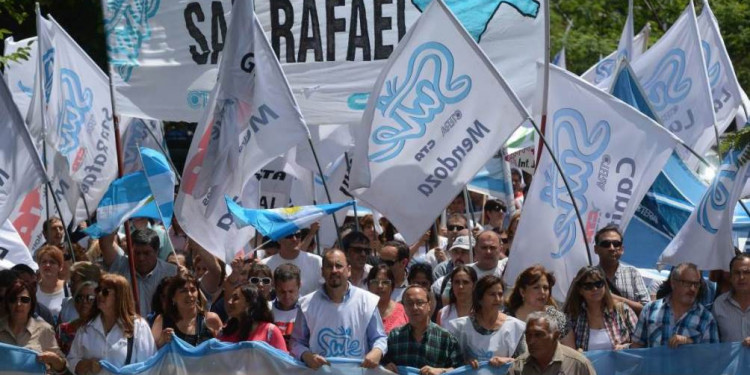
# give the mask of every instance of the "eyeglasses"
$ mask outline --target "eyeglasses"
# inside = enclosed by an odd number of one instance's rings
[[[450,231],[460,231],[466,228],[465,226],[457,225],[447,225],[447,230]]]
[[[418,300],[414,301],[403,301],[403,305],[406,306],[410,306],[418,308],[421,308],[427,305],[430,302],[423,300]]]
[[[622,245],[622,241],[612,240],[603,240],[599,242],[597,246],[603,248],[611,248],[609,247],[620,248]]]
[[[286,239],[299,239],[301,236],[299,232],[291,234],[290,234],[284,237]]]
[[[683,287],[688,288],[695,287],[693,288],[699,289],[701,285],[701,282],[699,281],[694,281],[678,279],[677,280]]]
[[[11,300],[12,304],[19,304],[17,303],[26,304],[30,304],[31,302],[31,297],[27,296],[19,296],[21,297],[17,297],[15,300]]]
[[[374,279],[369,281],[369,285],[372,286],[391,286],[392,284],[391,280],[380,280]]]
[[[112,289],[110,288],[97,287],[95,290],[96,293],[101,295],[106,298],[109,296]]]
[[[85,302],[92,303],[96,300],[96,296],[92,294],[90,295],[80,295],[75,297],[75,301],[76,303],[80,303]]]
[[[249,279],[252,284],[256,284],[257,285],[262,283],[264,285],[270,285],[272,281],[272,279],[268,277],[252,277]]]
[[[588,282],[584,282],[580,284],[581,288],[584,290],[589,291],[597,289],[603,288],[605,284],[605,280],[598,280],[600,281]]]

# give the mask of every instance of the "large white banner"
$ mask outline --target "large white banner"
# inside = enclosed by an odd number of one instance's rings
[[[37,270],[38,266],[34,260],[30,251],[14,227],[10,220],[6,220],[0,228],[0,262],[6,261],[12,263],[13,265],[20,264],[24,264],[30,266],[32,269]]]
[[[732,225],[735,207],[745,184],[749,176],[750,146],[742,150],[731,150],[725,158],[715,176],[713,181],[696,207],[686,222],[658,259],[661,264],[676,265],[682,262],[690,262],[696,264],[700,270],[729,270],[729,262],[735,256],[732,240]]]
[[[29,47],[28,52],[29,54],[28,59],[16,61],[8,61],[4,69],[4,76],[6,83],[21,114],[25,116],[28,110],[33,92],[34,76],[38,58],[38,49],[36,45],[37,38],[33,37],[21,40],[17,42],[11,37],[7,37],[4,43],[4,52],[6,56],[11,54],[24,47]]]
[[[52,19],[54,55],[54,64],[49,102],[45,116],[47,146],[53,150],[48,155],[48,164],[55,178],[64,181],[70,178],[69,187],[63,193],[69,207],[75,208],[74,224],[86,219],[97,205],[111,182],[117,176],[117,157],[109,86],[107,77],[64,30]],[[45,22],[40,16],[40,22]]]
[[[255,0],[256,13],[290,82],[308,123],[313,124],[358,124],[378,74],[398,42],[419,17],[431,0],[362,0],[350,1],[310,0]],[[105,22],[110,60],[113,64],[118,113],[136,117],[199,122],[203,110],[208,104],[210,91],[215,83],[219,58],[223,53],[231,4],[230,0],[173,0],[103,0]],[[449,0],[448,5],[490,58],[525,103],[529,104],[537,81],[533,63],[543,57],[544,33],[543,1],[538,0]]]
[[[243,229],[235,236],[229,236],[226,228],[213,225],[217,215],[222,217],[228,211],[223,196],[251,198],[259,183],[254,174],[274,159],[309,138],[309,133],[279,64],[262,30],[249,1],[237,1],[232,16],[233,22],[228,31],[227,44],[231,49],[225,52],[221,65],[220,80],[212,94],[211,107],[196,131],[187,160],[183,183],[176,203],[178,220],[187,233],[200,244],[221,259],[230,260],[238,249],[249,240],[252,229]],[[257,195],[251,202],[246,201],[243,207],[257,207]]]
[[[632,67],[642,85],[645,93],[664,126],[680,138],[690,147],[695,146],[707,128],[712,128],[715,122],[713,103],[700,41],[694,8],[691,1],[689,6],[661,39],[638,59],[633,62]],[[683,148],[679,148],[679,153],[684,156],[690,153]]]
[[[362,125],[354,130],[356,147],[353,152],[353,164],[351,170],[351,186],[356,196],[387,217],[398,229],[408,243],[415,243],[432,224],[433,220],[527,117],[521,103],[484,54],[442,1],[434,1],[399,44],[381,74],[369,100]]]
[[[568,287],[580,268],[589,264],[584,236],[573,206],[574,198],[586,227],[586,235],[592,250],[590,255],[594,266],[599,261],[593,250],[594,232],[611,223],[626,228],[638,205],[667,160],[677,142],[673,135],[635,109],[573,75],[558,68],[551,67],[549,78],[549,113],[546,138],[572,191],[572,198],[566,189],[563,180],[550,155],[550,150],[544,150],[524,205],[523,211],[504,276],[506,282],[511,285],[523,270],[535,264],[541,264],[556,274],[557,282],[552,293],[559,300],[564,300]],[[544,67],[540,64],[540,76]]]

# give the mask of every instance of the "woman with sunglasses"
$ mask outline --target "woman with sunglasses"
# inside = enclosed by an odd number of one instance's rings
[[[253,263],[249,266],[248,275],[248,280],[250,283],[258,288],[258,292],[268,301],[271,301],[275,298],[271,295],[274,289],[273,275],[271,269],[266,264],[258,263]]]
[[[401,303],[394,301],[390,298],[395,282],[395,278],[389,266],[382,262],[371,269],[366,278],[366,283],[370,292],[379,296],[378,309],[387,335],[393,329],[408,323],[408,318],[405,312],[404,307]]]
[[[525,323],[501,312],[503,304],[503,287],[501,279],[495,276],[487,275],[478,280],[472,294],[473,313],[468,316],[455,319],[449,322],[447,329],[458,341],[465,359],[474,369],[478,368],[480,361],[489,361],[490,365],[497,367],[511,361],[516,357],[526,352],[526,347],[524,339]]]
[[[540,265],[535,265],[524,270],[517,278],[514,287],[506,305],[508,314],[524,322],[530,313],[538,311],[543,311],[555,318],[560,331],[560,342],[568,335],[573,335],[570,331],[567,316],[557,309],[557,305],[552,297],[551,292],[556,280],[553,274]]]
[[[449,303],[440,309],[437,319],[437,324],[446,329],[450,321],[461,317],[469,316],[473,308],[472,294],[477,278],[476,271],[471,267],[463,265],[457,265],[447,278],[451,284],[449,299]]]
[[[78,285],[73,297],[74,305],[78,318],[71,321],[60,324],[57,329],[57,340],[61,349],[66,355],[69,353],[71,344],[75,337],[77,331],[95,310],[96,298],[96,294],[95,290],[98,284],[95,282],[87,281]]]
[[[58,373],[64,372],[66,367],[66,360],[55,339],[55,334],[53,328],[43,320],[33,316],[36,305],[35,291],[27,284],[20,280],[16,280],[5,292],[3,308],[7,315],[0,320],[0,343],[23,347],[33,350],[39,353],[37,357],[40,362],[44,363],[48,371]]]
[[[617,350],[629,347],[632,335],[637,324],[638,318],[628,305],[621,302],[615,302],[607,285],[604,274],[599,267],[588,266],[579,270],[569,290],[564,310],[571,320],[573,334],[565,338],[562,342],[567,346],[585,351],[594,350]]]
[[[69,294],[66,289],[65,280],[63,280],[62,275],[64,264],[64,255],[62,250],[56,246],[46,245],[37,251],[37,259],[39,266],[39,273],[40,277],[36,293],[38,303],[48,308],[56,320],[62,308],[63,301]]]
[[[98,373],[101,369],[100,361],[105,360],[118,367],[147,360],[155,353],[156,349],[153,336],[147,322],[135,313],[135,306],[130,284],[123,276],[112,274],[104,274],[100,280],[99,285],[96,289],[96,300],[97,308],[77,331],[68,356],[69,367],[76,375],[89,375]]]
[[[216,336],[222,327],[222,323],[217,314],[205,311],[206,300],[200,292],[198,282],[190,275],[179,275],[172,278],[167,287],[166,293],[168,304],[163,313],[156,317],[152,329],[157,348],[160,348],[171,341],[173,334],[194,347]]]
[[[227,302],[227,312],[229,319],[217,338],[222,341],[235,343],[243,341],[263,341],[280,350],[288,351],[282,332],[273,322],[273,315],[268,303],[262,296],[255,285],[243,285],[233,291]]]

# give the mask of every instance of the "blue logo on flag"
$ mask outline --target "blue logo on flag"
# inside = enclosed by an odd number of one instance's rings
[[[318,334],[318,344],[323,351],[324,356],[329,357],[358,357],[362,355],[363,347],[358,340],[353,339],[352,329],[341,326],[338,329],[326,328],[320,330]]]
[[[77,74],[73,71],[68,69],[62,68],[60,78],[63,93],[64,103],[58,114],[57,132],[60,139],[60,143],[58,149],[61,154],[66,156],[79,147],[79,134],[89,112],[91,111],[93,103],[93,94],[91,88],[83,88]]]
[[[555,112],[553,119],[555,134],[553,145],[553,151],[559,161],[564,174],[568,181],[574,199],[582,215],[586,213],[588,206],[586,195],[589,185],[588,179],[592,175],[594,168],[594,162],[598,161],[608,146],[610,139],[610,124],[606,121],[599,121],[590,131],[581,113],[571,108],[564,108]],[[555,219],[554,230],[559,242],[559,246],[556,252],[552,252],[551,256],[556,259],[564,256],[571,250],[575,243],[577,230],[577,219],[571,198],[566,189],[564,183],[555,166],[551,165],[544,173],[545,185],[540,194],[540,198],[554,208],[565,211]]]
[[[372,162],[382,162],[392,159],[400,154],[408,139],[418,139],[424,136],[428,124],[439,114],[443,112],[445,105],[460,102],[470,93],[472,84],[470,76],[462,75],[454,78],[454,59],[450,50],[443,44],[436,42],[427,42],[416,48],[409,61],[406,75],[400,87],[398,75],[385,82],[385,94],[378,97],[376,107],[382,115],[396,122],[397,126],[382,125],[374,129],[371,138],[373,143],[385,146],[368,156]]]
[[[131,76],[133,69],[139,65],[137,61],[143,42],[151,38],[151,26],[147,22],[157,14],[161,0],[107,0],[104,23],[107,36],[107,48],[109,53],[110,61],[123,80],[127,82]]]
[[[468,31],[475,41],[479,42],[490,21],[502,4],[506,4],[510,6],[523,16],[532,18],[536,18],[538,14],[540,5],[539,1],[534,0],[444,0],[446,4],[460,22]],[[412,2],[420,11],[424,11],[431,0],[412,0]]]
[[[690,92],[692,85],[692,80],[684,77],[686,62],[685,52],[679,48],[675,48],[670,51],[659,62],[651,77],[646,82],[643,87],[655,110],[661,112],[670,104],[678,103],[684,99]]]
[[[23,84],[21,80],[20,79],[17,83],[17,85],[18,89],[22,91],[25,95],[31,98],[33,96],[33,92],[32,88]]]
[[[702,40],[701,43],[704,52],[705,60],[706,67],[711,89],[713,90],[719,82],[721,75],[721,65],[720,61],[717,61],[712,64],[712,50],[710,44]]]
[[[51,92],[53,77],[52,79],[53,74],[54,62],[55,48],[50,48],[43,54],[42,61],[44,69],[44,87],[45,103],[49,103],[49,100]]]
[[[711,223],[711,215],[713,212],[726,210],[730,197],[730,188],[728,185],[733,184],[737,176],[737,173],[740,167],[740,156],[742,152],[734,150],[728,154],[726,159],[706,192],[702,198],[697,208],[698,214],[696,218],[699,225],[709,233],[714,234],[718,232],[718,228]]]
[[[609,58],[611,59],[606,59],[602,61],[596,66],[595,71],[596,74],[595,83],[599,83],[610,77],[613,71],[615,63],[613,59]]]

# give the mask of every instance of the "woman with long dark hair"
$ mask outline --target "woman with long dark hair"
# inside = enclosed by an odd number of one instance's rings
[[[172,278],[167,288],[166,294],[169,307],[155,319],[152,330],[157,347],[161,347],[170,341],[173,334],[191,345],[195,346],[216,336],[221,328],[222,323],[217,314],[210,312],[205,312],[206,301],[200,292],[198,283],[192,275],[179,275]]]
[[[370,292],[379,296],[378,308],[384,327],[386,334],[395,328],[402,326],[408,322],[404,307],[400,302],[394,301],[390,298],[395,283],[395,279],[390,267],[383,263],[381,263],[371,269],[366,279],[367,285]]]
[[[448,322],[454,319],[467,316],[472,312],[472,293],[477,280],[476,271],[470,266],[460,265],[455,267],[449,275],[448,279],[451,283],[451,287],[449,299],[449,303],[441,308],[438,314],[437,324],[446,329]],[[444,284],[448,282],[444,281]]]
[[[254,285],[245,285],[235,289],[227,302],[227,312],[229,319],[218,337],[221,341],[231,342],[250,341],[264,341],[276,348],[288,352],[283,334],[279,328],[273,324],[273,315],[266,300],[262,296]]]

